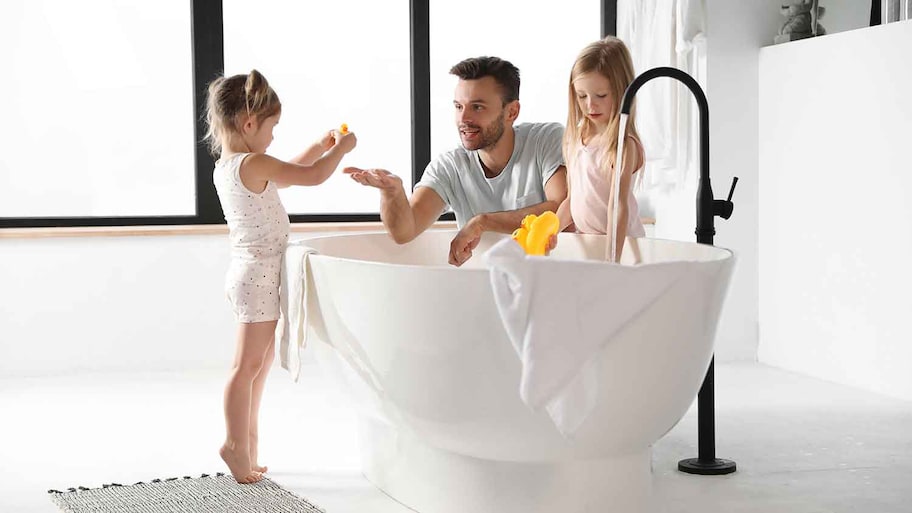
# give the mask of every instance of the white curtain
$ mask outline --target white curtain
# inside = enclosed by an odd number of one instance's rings
[[[642,184],[645,192],[677,190],[684,187],[688,178],[698,175],[699,159],[699,115],[692,93],[676,80],[659,78],[651,81],[637,92],[637,126],[645,148],[647,160]],[[705,0],[618,0],[618,35],[629,46],[637,75],[658,65],[675,67],[690,74],[706,92],[706,17]]]

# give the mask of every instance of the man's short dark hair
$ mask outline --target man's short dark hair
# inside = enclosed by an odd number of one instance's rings
[[[463,80],[472,80],[479,79],[489,76],[493,78],[501,88],[502,97],[504,105],[519,99],[520,79],[519,70],[510,62],[496,57],[484,56],[483,57],[469,58],[462,61],[452,67],[449,73]]]

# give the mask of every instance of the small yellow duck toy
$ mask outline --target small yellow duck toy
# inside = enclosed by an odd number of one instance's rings
[[[522,222],[521,227],[513,232],[512,238],[517,241],[527,254],[532,255],[541,256],[545,255],[551,236],[558,234],[560,222],[558,217],[553,211],[547,211],[538,216],[531,214],[526,216]]]

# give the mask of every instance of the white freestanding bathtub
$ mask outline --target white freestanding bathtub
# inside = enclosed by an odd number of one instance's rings
[[[326,340],[310,340],[319,361],[351,391],[359,411],[363,472],[373,484],[401,503],[421,513],[651,512],[651,446],[678,422],[695,398],[712,356],[715,330],[734,258],[728,250],[700,244],[647,239],[628,240],[621,264],[644,268],[660,262],[693,261],[722,270],[679,281],[616,335],[596,359],[599,370],[598,403],[573,438],[562,437],[546,412],[534,412],[519,399],[521,364],[500,320],[482,253],[500,237],[486,235],[470,261],[460,269],[447,265],[447,253],[454,231],[429,231],[408,245],[397,245],[384,234],[342,235],[292,242],[317,251],[310,259],[317,308],[307,314],[320,316]],[[561,233],[558,246],[549,258],[599,260],[604,256],[605,237]]]

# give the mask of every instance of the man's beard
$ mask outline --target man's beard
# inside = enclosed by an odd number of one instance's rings
[[[470,146],[463,140],[463,145],[465,149],[470,151],[484,149],[492,146],[496,144],[502,136],[504,132],[505,111],[502,111],[496,120],[480,131],[480,138]],[[460,131],[465,128],[479,128],[476,126],[461,126]]]

